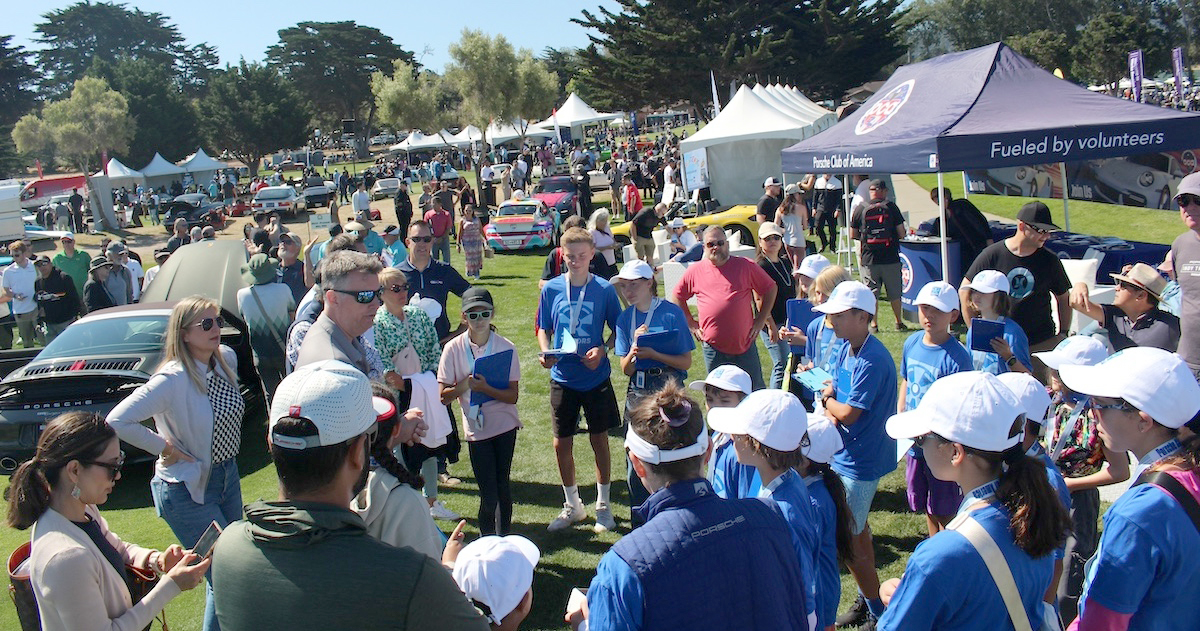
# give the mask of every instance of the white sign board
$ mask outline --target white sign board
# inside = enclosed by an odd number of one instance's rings
[[[314,232],[321,231],[327,232],[332,223],[332,218],[329,212],[309,212],[309,224],[310,230]]]
[[[683,165],[685,178],[684,183],[687,189],[693,191],[711,186],[711,181],[709,175],[707,163],[707,153],[705,147],[687,152],[683,155]]]

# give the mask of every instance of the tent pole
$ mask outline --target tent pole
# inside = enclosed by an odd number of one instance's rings
[[[1065,162],[1059,162],[1060,172],[1060,177],[1062,192],[1064,216],[1064,228],[1068,233],[1070,230],[1070,220],[1068,204],[1069,198],[1069,191],[1068,187]]]
[[[937,174],[938,186],[939,214],[940,230],[940,252],[942,272],[942,281],[948,282],[948,243],[946,213],[946,203],[944,191],[944,175],[940,170]]]

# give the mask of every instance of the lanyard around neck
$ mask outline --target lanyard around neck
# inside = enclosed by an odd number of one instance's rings
[[[638,310],[634,305],[630,320],[630,341],[631,345],[636,343],[636,330],[638,326],[636,321]],[[661,298],[653,298],[647,311],[645,319],[643,323],[649,328],[654,311],[661,302]]]
[[[964,498],[957,512],[961,514],[976,503],[981,501],[985,501],[995,496],[1000,481],[998,479],[987,483],[964,494]]]
[[[590,283],[592,275],[589,273],[584,285],[582,286],[577,300],[578,304],[570,299],[571,286],[569,271],[565,279],[567,287],[567,296],[569,307],[569,332],[574,336],[578,334],[576,330],[583,306],[587,288]]]

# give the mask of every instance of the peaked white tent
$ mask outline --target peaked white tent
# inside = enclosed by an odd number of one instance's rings
[[[777,84],[773,86],[767,86],[766,90],[775,94],[785,101],[796,105],[800,110],[821,116],[828,114],[836,116],[835,113],[815,103],[806,97],[803,93],[796,89],[789,86],[780,86]]]
[[[214,159],[207,155],[202,148],[198,148],[196,152],[187,157],[177,165],[188,173],[192,174],[193,180],[198,184],[205,184],[210,180],[216,172],[227,167],[226,163]]]
[[[459,132],[448,138],[449,142],[458,147],[469,147],[475,143],[481,142],[483,134],[479,128],[473,125],[468,125]]]
[[[495,146],[518,139],[522,136],[519,130],[519,125],[526,125],[525,138],[533,137],[548,138],[556,136],[554,131],[540,128],[521,119],[517,119],[511,123],[503,123],[496,121],[492,121],[487,130],[487,142]]]
[[[835,114],[825,109],[821,115],[804,113],[782,103],[777,96],[767,99],[758,95],[753,88],[743,84],[734,96],[714,119],[696,133],[679,144],[684,154],[700,149],[707,150],[707,168],[711,183],[710,190],[713,198],[719,200],[722,205],[753,203],[763,195],[762,183],[765,178],[782,173],[780,156],[776,155],[784,148],[818,133],[836,122]]]
[[[107,168],[96,173],[93,177],[101,177],[107,174],[110,184],[116,187],[135,185],[142,183],[144,181],[144,177],[142,173],[127,166],[122,163],[115,158],[111,158],[107,164]]]
[[[583,128],[585,124],[624,118],[624,114],[599,112],[590,106],[574,93],[571,93],[551,117],[537,123],[533,126],[554,131],[555,127],[566,127],[571,129],[572,138],[582,138]]]
[[[413,136],[418,135],[419,132],[414,131],[406,140],[408,144],[407,151],[416,151],[432,149],[445,148],[450,146],[453,135],[443,128],[440,132],[430,135],[420,134],[419,138],[414,139]]]
[[[150,163],[141,169],[141,173],[145,178],[147,185],[156,188],[160,186],[169,186],[175,180],[182,180],[182,175],[185,173],[184,169],[168,161],[158,153],[156,153]]]

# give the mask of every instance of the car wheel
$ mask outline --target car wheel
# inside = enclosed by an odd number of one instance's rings
[[[734,226],[739,236],[740,243],[743,245],[748,245],[753,246],[755,243],[755,238],[751,233],[749,229],[744,226],[738,224]],[[728,227],[724,228],[728,230]]]

